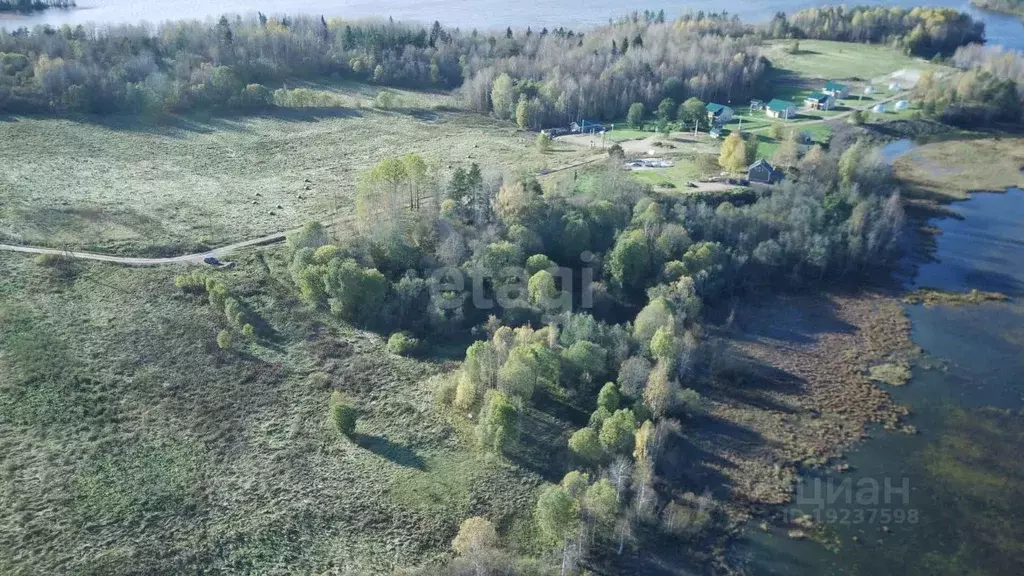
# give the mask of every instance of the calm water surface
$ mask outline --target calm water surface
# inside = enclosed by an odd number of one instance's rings
[[[963,218],[937,221],[942,233],[937,240],[935,260],[922,266],[911,284],[958,291],[973,289],[1002,291],[1012,297],[1011,302],[962,307],[906,307],[913,324],[913,340],[925,350],[927,369],[916,369],[911,383],[892,392],[897,401],[913,408],[909,422],[919,429],[917,436],[873,430],[874,437],[849,456],[852,474],[808,476],[798,491],[805,503],[793,507],[823,519],[830,531],[830,546],[792,540],[782,532],[765,533],[753,526],[736,554],[756,574],[854,574],[863,575],[896,574],[920,575],[961,574],[1020,575],[1024,569],[1024,362],[1024,191],[1013,189],[1005,194],[979,194],[954,207]],[[830,482],[837,499],[832,503],[811,502],[819,485],[823,496]],[[844,478],[851,480],[853,503],[838,492]],[[897,489],[908,488],[906,499],[894,491],[886,502],[885,482]],[[870,499],[873,482],[883,488],[875,499]]]
[[[313,0],[298,2],[293,0],[160,0],[149,2],[134,0],[75,0],[80,8],[69,11],[53,10],[31,16],[14,18],[0,14],[0,26],[10,27],[24,25],[96,22],[113,23],[161,22],[167,20],[214,17],[224,13],[306,13],[351,18],[392,17],[398,20],[429,22],[437,20],[452,26],[487,29],[515,26],[584,28],[605,23],[632,10],[663,9],[669,17],[690,11],[729,11],[750,22],[766,21],[778,11],[790,13],[803,8],[838,3],[807,0],[759,0],[732,2],[712,0],[671,0],[630,5],[613,0],[542,0],[530,2],[510,2],[506,0],[426,0],[384,1],[352,0],[345,1]],[[965,11],[985,21],[989,42],[1024,50],[1024,25],[1019,18],[983,12],[972,8],[966,0],[860,0],[855,4],[882,4],[898,6],[946,6]]]

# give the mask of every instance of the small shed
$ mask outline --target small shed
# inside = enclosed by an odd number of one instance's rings
[[[748,180],[752,182],[757,182],[767,184],[773,184],[782,180],[784,176],[782,172],[773,166],[767,161],[763,159],[759,159],[748,168]]]
[[[885,113],[886,109],[884,104],[876,104],[871,110],[875,113]]]
[[[796,115],[796,107],[794,103],[788,101],[777,99],[773,99],[766,105],[766,115],[773,118],[779,118],[788,119]]]
[[[906,100],[900,100],[895,103],[894,108],[895,111],[899,111],[907,109],[909,106],[909,102]]]
[[[896,82],[894,82],[889,84],[888,89],[891,92],[897,92],[902,90],[902,85]]]
[[[872,86],[866,86],[863,91],[864,96],[865,95],[870,95],[874,93],[876,89]]]
[[[831,96],[836,99],[845,98],[849,95],[849,89],[847,85],[833,81],[826,81],[823,92]]]
[[[707,103],[706,108],[709,118],[712,123],[721,124],[725,123],[731,120],[734,115],[734,111],[728,106],[715,103]]]

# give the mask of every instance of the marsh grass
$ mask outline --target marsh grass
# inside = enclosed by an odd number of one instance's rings
[[[1024,138],[995,138],[966,134],[958,137],[921,145],[893,161],[894,173],[907,184],[906,188],[911,197],[921,197],[943,201],[966,199],[971,192],[984,191],[1002,192],[1011,187],[1024,187]]]
[[[277,246],[241,256],[236,270],[218,272],[218,280],[273,329],[274,338],[237,339],[232,354],[221,353],[214,340],[228,321],[201,296],[173,287],[179,268],[130,269],[83,262],[76,277],[60,282],[26,255],[0,254],[0,407],[0,542],[0,573],[182,573],[214,569],[232,573],[323,573],[342,562],[353,573],[378,574],[447,555],[450,543],[465,515],[487,515],[503,527],[528,525],[539,475],[511,462],[481,460],[446,414],[434,412],[432,376],[450,367],[448,361],[423,361],[386,354],[383,338],[352,329],[299,304],[280,280],[288,276]],[[332,390],[340,390],[359,411],[359,425],[351,441],[342,439],[330,428],[328,405]]]

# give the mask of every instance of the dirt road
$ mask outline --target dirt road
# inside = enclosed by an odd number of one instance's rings
[[[61,255],[77,259],[99,261],[131,266],[151,266],[171,264],[203,264],[204,258],[211,256],[220,259],[238,250],[249,247],[270,244],[282,241],[289,232],[278,232],[273,234],[228,245],[205,252],[165,258],[149,258],[129,257],[38,247],[0,244],[0,250],[23,253]]]

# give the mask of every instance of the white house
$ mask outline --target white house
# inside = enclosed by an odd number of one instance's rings
[[[777,118],[788,119],[796,116],[797,110],[795,104],[788,101],[777,99],[773,99],[766,105],[766,115],[773,118]]]

